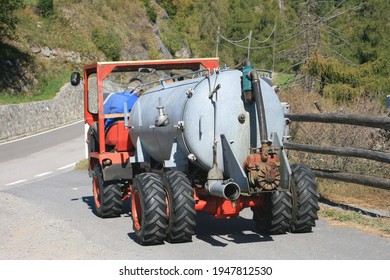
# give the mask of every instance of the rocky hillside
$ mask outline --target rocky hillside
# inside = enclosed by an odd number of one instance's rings
[[[25,5],[15,10],[13,15],[18,19],[13,36],[2,38],[0,52],[0,92],[7,95],[39,95],[44,88],[48,87],[50,83],[56,82],[58,88],[68,79],[70,71],[80,68],[85,64],[97,61],[112,60],[135,60],[173,58],[170,53],[162,42],[158,25],[150,20],[147,14],[147,7],[143,1],[131,1],[119,0],[105,1],[101,0],[87,1],[71,1],[57,0],[49,12],[43,13],[38,4],[43,1],[24,1]],[[150,1],[156,16],[155,21],[161,21],[168,18],[166,12],[154,1]],[[177,57],[189,57],[189,51],[184,49],[175,53]]]

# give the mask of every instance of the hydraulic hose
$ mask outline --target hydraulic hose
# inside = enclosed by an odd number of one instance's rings
[[[251,81],[253,94],[255,98],[256,110],[257,112],[261,143],[263,144],[268,142],[268,136],[266,120],[264,105],[260,82],[257,71],[255,70],[251,70],[247,75],[247,76]]]

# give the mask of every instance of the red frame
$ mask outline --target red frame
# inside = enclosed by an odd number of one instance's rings
[[[249,207],[261,207],[265,205],[264,195],[254,196],[240,196],[236,201],[230,201],[221,197],[214,196],[204,195],[203,189],[199,189],[195,188],[195,192],[194,196],[196,204],[195,205],[195,211],[203,211],[208,213],[216,218],[223,218],[227,219],[237,217],[242,210]]]

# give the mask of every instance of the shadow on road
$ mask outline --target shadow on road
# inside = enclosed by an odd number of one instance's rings
[[[268,235],[260,235],[257,231],[254,221],[241,217],[229,219],[216,219],[205,213],[198,211],[196,221],[197,221],[196,234],[197,238],[217,247],[224,247],[233,242],[237,244],[269,241],[273,241],[272,237]]]
[[[96,215],[97,215],[96,212],[94,204],[94,200],[93,196],[84,196],[83,198],[82,196],[82,201],[87,204],[88,208],[89,209]]]
[[[255,223],[252,219],[248,219],[240,217],[229,219],[216,219],[204,212],[198,212],[196,218],[196,227],[195,234],[196,238],[216,247],[224,247],[229,245],[229,243],[241,244],[246,243],[253,243],[274,241],[272,237],[268,235],[262,235],[257,231]],[[81,199],[88,207],[93,214],[97,216],[94,204],[94,200],[93,196],[85,196]],[[122,217],[129,217],[131,214],[131,204],[129,199],[123,202],[123,212]],[[134,232],[129,232],[128,237],[138,244],[137,239]]]
[[[240,217],[231,219],[215,219],[206,213],[198,212],[196,219],[196,228],[195,237],[215,247],[226,247],[231,243],[240,244],[273,241],[272,237],[268,235],[262,235],[256,231],[256,227],[254,221]],[[134,232],[129,232],[128,237],[138,244],[137,239]]]
[[[84,196],[83,195],[82,200],[86,205],[87,203],[88,208],[94,215],[98,216],[96,212],[94,201],[94,197],[92,196]],[[128,217],[131,215],[130,210],[131,210],[130,205],[130,200],[125,200],[123,203],[122,207],[123,211],[122,216]]]

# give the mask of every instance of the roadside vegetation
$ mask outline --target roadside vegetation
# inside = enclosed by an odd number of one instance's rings
[[[382,236],[383,237],[390,238],[390,219],[381,217],[382,218],[375,218],[364,215],[361,213],[353,211],[349,211],[336,208],[328,207],[320,210],[319,213],[320,217],[324,218],[330,221],[331,224],[339,226],[345,226],[350,227],[357,228],[363,231]]]
[[[75,169],[78,170],[88,170],[88,160],[86,159],[84,159],[82,160],[77,163],[76,164]]]

